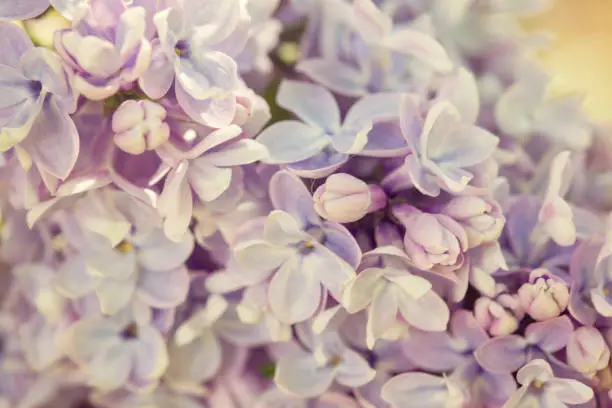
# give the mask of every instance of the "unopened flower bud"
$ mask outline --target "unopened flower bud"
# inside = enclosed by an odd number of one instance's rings
[[[337,173],[328,177],[324,184],[319,187],[315,192],[313,196],[315,209],[320,216],[328,220],[341,223],[347,223],[356,221],[360,219],[370,212],[376,211],[385,207],[387,202],[387,198],[384,192],[380,187],[373,185],[368,185],[360,179],[345,173]]]
[[[404,237],[404,244],[406,252],[415,264],[421,269],[430,270],[434,269],[441,272],[453,271],[459,268],[464,263],[464,253],[467,249],[467,236],[461,225],[447,215],[425,213],[416,208],[406,204],[400,204],[392,207],[392,214],[406,227],[406,233]]]
[[[584,326],[577,329],[572,334],[566,347],[567,363],[581,373],[591,377],[595,376],[597,372],[607,367],[610,359],[610,350],[603,337],[599,331],[593,327]]]
[[[549,274],[547,270],[543,269],[535,269],[530,275],[529,282],[524,284],[517,293],[522,307],[525,312],[535,320],[542,321],[550,319],[560,315],[567,307],[569,300],[569,291],[566,283],[559,278]]]
[[[447,203],[441,212],[442,213],[449,216],[462,225],[467,235],[469,248],[473,248],[482,244],[495,241],[500,235],[504,225],[504,216],[498,203],[486,197],[470,196],[457,196]]]
[[[507,335],[512,333],[518,329],[520,322],[524,316],[524,312],[521,307],[516,296],[508,294],[501,294],[494,299],[482,297],[477,300],[474,306],[474,314],[476,319],[482,328],[487,331],[490,335],[495,336]]]
[[[136,100],[128,100],[123,103],[115,112],[112,118],[112,129],[115,134],[114,139],[115,144],[122,150],[133,155],[137,155],[149,150],[157,148],[168,140],[170,132],[168,124],[164,122],[166,115],[166,110],[160,105],[154,102],[146,100],[134,101]]]

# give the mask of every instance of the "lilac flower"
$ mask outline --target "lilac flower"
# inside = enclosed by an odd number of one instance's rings
[[[454,198],[444,206],[441,213],[451,217],[462,225],[467,235],[469,249],[485,243],[489,243],[497,240],[501,234],[505,220],[500,207],[498,203],[485,197],[469,196],[459,196]]]
[[[75,165],[79,151],[79,137],[75,126],[69,115],[76,110],[76,95],[72,87],[71,75],[58,56],[50,50],[35,47],[22,29],[11,23],[0,23],[1,36],[6,45],[5,50],[0,58],[3,80],[2,87],[3,102],[1,106],[3,111],[0,127],[2,138],[0,145],[0,151],[7,151],[15,145],[24,162],[34,163],[40,171],[61,179],[66,179]]]
[[[278,387],[290,393],[304,397],[311,397],[320,395],[326,391],[334,381],[347,387],[358,387],[365,384],[374,378],[375,372],[361,355],[345,345],[336,332],[326,332],[319,336],[315,336],[309,345],[310,351],[303,351],[279,360],[276,368],[274,380]]]
[[[404,165],[400,170],[407,172],[414,186],[423,194],[436,197],[440,194],[441,189],[454,193],[462,192],[474,176],[466,168],[482,163],[493,153],[498,143],[498,138],[484,129],[463,121],[457,109],[451,104],[444,100],[435,102],[429,109],[425,118],[421,118],[420,108],[416,102],[413,95],[408,94],[403,96],[400,114],[400,122],[402,131],[412,151],[406,158]]]
[[[567,284],[561,279],[551,275],[546,269],[535,269],[530,274],[529,282],[524,284],[517,293],[521,306],[525,312],[535,320],[542,321],[553,318],[561,314],[567,306],[569,301],[569,292]]]
[[[514,335],[501,336],[490,339],[479,347],[474,354],[480,366],[493,373],[509,373],[517,370],[533,358],[544,358],[550,361],[554,360],[552,353],[560,350],[566,346],[573,331],[572,323],[567,316],[562,316],[542,322],[531,323],[525,331],[525,337]]]
[[[135,155],[140,154],[147,150],[151,150],[157,148],[168,140],[170,134],[170,130],[168,124],[164,122],[166,115],[165,109],[160,105],[150,101],[138,101],[128,100],[121,105],[113,115],[112,122],[112,129],[115,134],[114,139],[115,144],[122,150]]]
[[[202,202],[210,202],[220,197],[229,187],[236,173],[237,166],[253,163],[267,156],[267,150],[258,142],[250,139],[241,137],[241,129],[234,124],[228,127],[204,134],[204,129],[197,127],[188,129],[182,136],[194,139],[198,133],[203,138],[195,139],[196,143],[186,148],[179,144],[175,145],[168,143],[158,148],[158,153],[166,162],[165,173],[167,173],[164,189],[157,203],[157,208],[160,214],[165,218],[164,230],[170,239],[179,240],[186,232],[190,223],[193,210],[192,190]]]
[[[296,114],[303,122],[291,120],[275,123],[263,131],[257,140],[269,149],[270,156],[263,161],[272,164],[284,164],[293,172],[301,176],[313,178],[326,177],[348,161],[350,155],[370,155],[377,156],[376,152],[370,152],[368,148],[368,134],[372,128],[374,121],[393,118],[397,115],[398,96],[394,94],[378,94],[364,97],[353,105],[342,122],[339,108],[332,94],[321,86],[286,79],[280,86],[277,96],[278,104]],[[289,132],[293,136],[285,137]]]
[[[382,388],[382,398],[393,408],[411,408],[422,407],[424,403],[427,407],[437,408],[462,408],[469,400],[469,395],[462,385],[454,377],[441,377],[430,374],[419,372],[408,372],[396,376],[390,379]]]
[[[108,239],[96,234],[81,243],[89,248],[82,253],[67,259],[61,267],[58,285],[62,293],[71,298],[79,298],[94,291],[99,299],[102,312],[113,315],[137,299],[152,307],[167,308],[176,306],[184,301],[189,283],[188,271],[183,264],[193,249],[193,239],[189,234],[185,234],[181,241],[175,243],[169,240],[160,228],[150,231],[131,234],[127,234],[117,243],[111,243]]]
[[[354,399],[342,393],[330,391],[314,398],[304,398],[293,395],[276,388],[272,388],[260,395],[253,408],[283,407],[300,408],[358,408],[359,406]]]
[[[411,332],[409,337],[403,342],[403,349],[408,358],[419,367],[426,370],[436,372],[444,372],[453,370],[455,376],[466,384],[470,384],[472,404],[479,402],[487,406],[505,402],[516,389],[515,381],[509,373],[501,374],[488,372],[477,363],[473,355],[474,351],[489,338],[485,331],[480,327],[472,314],[466,310],[457,310],[453,315],[450,322],[450,332],[425,332],[416,330]]]
[[[416,328],[429,331],[445,331],[449,318],[449,311],[443,300],[432,288],[431,283],[424,278],[410,273],[406,265],[402,263],[401,258],[386,256],[383,268],[368,268],[363,270],[350,282],[345,287],[343,297],[343,304],[349,313],[355,313],[368,307],[368,313],[366,333],[366,341],[369,348],[373,348],[377,339],[386,337],[385,333],[394,330],[398,313],[407,323]],[[378,252],[383,254],[394,249],[381,247]],[[364,259],[378,254],[376,250],[365,255]]]
[[[612,316],[612,298],[610,298],[609,291],[612,267],[610,266],[612,246],[608,243],[602,243],[600,239],[592,238],[581,243],[573,254],[570,271],[573,280],[570,292],[569,310],[574,317],[583,324],[593,324],[599,316],[608,317]]]
[[[279,172],[270,181],[270,196],[276,209],[266,219],[262,238],[250,239],[235,244],[234,254],[238,262],[245,270],[260,271],[271,277],[268,292],[268,301],[273,312],[282,322],[293,323],[305,320],[315,313],[322,300],[322,288],[327,289],[334,298],[340,299],[343,286],[355,275],[354,269],[359,261],[361,253],[354,239],[347,230],[338,224],[327,222],[321,222],[314,209],[312,198],[303,183],[296,177],[286,172]]]
[[[148,310],[139,311],[126,309],[112,317],[102,316],[94,316],[83,318],[72,327],[67,342],[67,353],[82,369],[88,383],[104,390],[113,390],[126,385],[136,389],[153,389],[168,366],[168,355],[164,340],[158,329],[151,324],[151,317]]]
[[[589,377],[594,377],[597,372],[607,367],[610,359],[610,350],[602,335],[597,329],[587,326],[577,328],[571,336],[566,347],[567,363],[581,373]]]
[[[93,100],[102,100],[111,96],[124,87],[128,87],[146,71],[151,57],[151,46],[148,40],[144,38],[146,24],[144,7],[128,7],[122,0],[92,0],[87,13],[74,20],[72,29],[56,32],[55,47],[66,63],[70,65],[75,72],[74,86],[80,93]]]
[[[338,173],[332,175],[327,178],[325,183],[318,188],[313,195],[315,205],[315,209],[321,217],[334,222],[347,223],[357,221],[370,212],[378,211],[386,206],[387,198],[383,190],[379,187],[373,184],[369,185],[358,179],[346,173]]]
[[[412,206],[405,204],[393,206],[392,211],[394,215],[406,228],[406,233],[404,237],[404,244],[407,254],[417,267],[427,270],[434,269],[441,272],[451,272],[461,267],[464,261],[464,253],[468,248],[467,234],[460,224],[445,214],[431,214],[423,212]]]
[[[234,93],[238,86],[237,65],[233,58],[241,51],[248,36],[248,27],[249,19],[242,1],[232,0],[221,4],[213,0],[186,0],[180,4],[160,11],[155,15],[154,20],[159,39],[153,42],[152,58],[150,68],[139,80],[140,86],[148,96],[154,99],[160,98],[167,93],[176,77],[175,86],[176,96],[180,105],[192,119],[207,125],[218,128],[229,125],[234,118],[236,110],[236,101]]]
[[[279,41],[279,36],[283,28],[281,22],[271,17],[280,4],[280,0],[248,0],[246,6],[248,13],[251,17],[251,28],[249,37],[241,53],[235,58],[240,72],[249,72],[253,71],[259,74],[270,74],[273,68],[273,65],[269,57],[270,52],[276,47]]]
[[[517,374],[517,381],[523,386],[505,403],[504,408],[525,408],[535,406],[551,406],[566,407],[572,405],[585,403],[593,398],[593,392],[591,388],[576,380],[560,378],[555,378],[552,370],[549,364],[545,361],[537,358],[521,368]]]
[[[507,335],[512,333],[518,329],[519,324],[525,313],[522,307],[520,300],[517,296],[505,293],[501,293],[493,298],[482,297],[478,299],[474,305],[474,314],[479,323],[487,332],[493,336]]]

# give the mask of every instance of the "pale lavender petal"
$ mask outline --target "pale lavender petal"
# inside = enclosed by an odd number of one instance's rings
[[[190,233],[186,233],[179,242],[174,242],[168,239],[162,230],[156,230],[156,232],[145,234],[141,237],[134,237],[133,241],[135,246],[139,248],[138,255],[138,260],[142,266],[154,271],[163,271],[175,268],[183,264],[191,254],[194,246],[193,238]]]
[[[592,389],[586,385],[576,380],[555,378],[551,380],[547,386],[552,393],[554,393],[559,400],[567,404],[582,404],[587,402],[593,398],[594,394]]]
[[[173,270],[159,272],[151,271],[144,269],[140,270],[136,291],[139,297],[147,304],[152,307],[165,309],[178,306],[185,301],[189,288],[190,277],[186,268],[181,267]]]
[[[320,282],[311,273],[311,271],[306,271],[300,264],[301,259],[298,257],[293,257],[285,262],[275,274],[270,282],[268,293],[269,306],[277,318],[282,322],[291,324],[303,321],[314,315],[316,311],[320,306],[322,291]]]
[[[43,170],[62,180],[67,178],[76,163],[79,149],[79,136],[76,127],[68,114],[61,110],[53,97],[47,96],[44,101],[42,110],[34,122],[27,138],[23,141],[22,146],[32,157],[33,161]]]
[[[295,68],[315,81],[340,94],[350,96],[360,96],[366,93],[366,84],[367,80],[366,73],[360,72],[353,68],[338,61],[325,59],[309,59],[300,62]]]
[[[289,120],[276,123],[267,128],[261,132],[257,139],[269,152],[269,156],[265,158],[265,162],[269,164],[282,164],[293,163],[310,158],[318,153],[331,142],[329,137],[325,135],[324,131],[315,127],[296,121]]]
[[[0,19],[5,20],[22,20],[38,16],[44,12],[49,6],[49,0],[20,0],[16,2],[13,0],[0,0]]]
[[[167,58],[162,49],[159,45],[158,40],[154,40],[153,45],[150,65],[148,69],[139,79],[139,85],[146,95],[154,99],[160,99],[169,91],[174,79],[174,69],[171,62]]]
[[[302,226],[312,225],[316,225],[320,223],[319,217],[315,211],[312,196],[303,182],[297,177],[286,171],[276,172],[270,181],[270,198],[275,208],[286,212],[302,222]]]
[[[15,24],[2,22],[0,25],[0,47],[3,51],[0,57],[0,63],[10,67],[17,68],[22,55],[33,47],[32,42],[25,31]],[[0,19],[3,19],[6,12],[5,7],[12,11],[19,8],[15,2],[11,0],[0,0]],[[44,4],[46,0],[40,0],[37,2]],[[21,5],[29,1],[19,2],[20,6]],[[6,4],[9,4],[8,8]],[[47,4],[45,8],[49,6]]]
[[[178,82],[175,87],[176,97],[180,105],[189,116],[194,120],[205,125],[215,128],[222,128],[230,125],[234,118],[236,113],[236,98],[232,93],[228,93],[200,100],[193,97],[187,92],[184,89]]]
[[[479,364],[487,370],[493,373],[508,373],[516,371],[525,363],[527,356],[526,349],[528,345],[522,337],[514,335],[497,337],[489,340],[480,346],[476,351],[474,355]]]
[[[573,331],[573,326],[570,319],[566,316],[560,316],[543,322],[531,323],[525,331],[525,339],[532,344],[535,344],[543,350],[550,353],[556,352],[566,346],[570,338]]]
[[[281,359],[276,368],[274,380],[278,387],[292,394],[304,397],[313,397],[321,394],[329,388],[334,378],[334,369],[326,366],[320,366],[313,356],[307,355],[302,357]]]
[[[230,186],[232,178],[232,169],[213,166],[204,158],[192,161],[187,174],[190,184],[197,195],[203,202],[210,202],[221,196]]]
[[[376,371],[370,367],[367,361],[358,353],[352,350],[346,350],[342,356],[342,363],[337,368],[336,377],[336,381],[340,384],[350,387],[359,387],[369,382],[374,378]]]
[[[134,364],[132,374],[137,380],[154,380],[161,377],[168,365],[168,357],[166,345],[164,339],[158,330],[148,326],[139,328],[139,341],[138,346],[135,351]]]
[[[277,96],[277,101],[280,106],[291,111],[310,126],[321,129],[329,133],[334,133],[338,131],[340,127],[340,111],[332,94],[324,88],[320,86],[312,84],[290,80],[285,80],[280,85]]]

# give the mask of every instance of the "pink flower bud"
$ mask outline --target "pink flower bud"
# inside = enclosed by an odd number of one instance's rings
[[[482,328],[487,331],[490,335],[495,336],[507,335],[512,333],[517,330],[520,322],[524,316],[524,312],[521,307],[516,296],[508,294],[501,294],[494,299],[483,297],[479,298],[475,303],[474,308],[474,314],[476,319]]]
[[[166,110],[160,105],[154,102],[146,100],[134,101],[136,100],[127,100],[114,113],[112,119],[112,129],[115,134],[114,139],[115,144],[122,150],[133,155],[137,155],[149,150],[157,148],[168,140],[170,132],[169,127],[164,121],[166,117]]]
[[[341,223],[347,223],[356,221],[360,219],[370,212],[376,211],[386,206],[387,197],[384,192],[380,187],[373,185],[369,185],[355,177],[345,173],[337,173],[328,177],[324,184],[317,188],[313,196],[315,209],[320,216],[328,220]]]
[[[449,201],[440,213],[442,213],[449,216],[462,225],[467,235],[469,248],[473,248],[484,243],[492,242],[498,239],[503,228],[505,220],[499,204],[493,200],[486,197],[470,196],[458,196]]]
[[[597,372],[607,367],[610,359],[610,350],[603,337],[599,331],[592,327],[583,326],[577,329],[572,334],[566,347],[567,363],[581,373],[593,378]]]
[[[423,212],[416,208],[406,204],[399,204],[392,208],[393,215],[405,226],[406,232],[404,239],[405,251],[418,268],[429,270],[435,270],[441,272],[452,272],[462,266],[465,258],[464,253],[467,249],[467,236],[462,226],[450,217],[443,214],[432,214]]]
[[[559,278],[551,275],[544,269],[537,269],[531,272],[529,282],[524,284],[517,293],[522,307],[529,316],[538,321],[544,321],[560,315],[567,307],[569,300],[569,291],[565,282]]]

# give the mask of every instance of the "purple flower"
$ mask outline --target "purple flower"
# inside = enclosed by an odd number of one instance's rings
[[[398,323],[396,316],[401,316],[409,325],[422,330],[431,331],[445,331],[449,318],[449,310],[443,299],[432,288],[431,283],[422,277],[411,274],[401,258],[387,255],[388,251],[393,253],[394,248],[380,247],[380,252],[374,251],[364,255],[364,262],[368,257],[383,254],[384,268],[368,268],[360,271],[356,277],[345,286],[342,303],[349,313],[354,313],[367,308],[368,312],[366,331],[366,342],[369,348],[373,348],[377,339],[384,338],[395,339]]]
[[[76,110],[76,95],[71,85],[72,80],[69,72],[56,53],[44,48],[35,48],[23,29],[11,23],[0,23],[0,36],[6,45],[0,59],[3,81],[1,85],[2,101],[0,105],[2,112],[0,120],[0,130],[2,137],[0,144],[0,151],[6,151],[16,146],[23,162],[35,163],[40,171],[60,179],[66,179],[75,165],[79,151],[79,138],[76,127],[69,115]]]
[[[153,389],[165,371],[169,362],[165,342],[159,330],[151,324],[149,310],[134,310],[126,309],[112,317],[104,316],[92,316],[81,319],[72,327],[69,335],[67,351],[72,360],[81,367],[88,383],[103,390],[112,390],[125,386],[137,389]]]
[[[423,194],[436,197],[440,194],[441,189],[454,193],[462,192],[466,187],[474,175],[465,169],[483,162],[493,153],[498,143],[498,138],[486,130],[469,123],[464,122],[456,108],[448,102],[443,100],[434,102],[423,119],[420,112],[421,108],[413,95],[408,94],[403,96],[400,114],[400,122],[402,131],[412,151],[406,158],[404,166],[399,170],[407,172],[414,186]]]
[[[482,297],[477,300],[474,305],[474,314],[479,323],[487,332],[493,336],[497,336],[510,334],[517,330],[520,322],[525,314],[519,299],[516,295],[511,295],[506,293],[502,293],[492,298]]]
[[[444,372],[453,370],[455,376],[465,384],[469,384],[471,388],[471,402],[476,403],[478,401],[486,405],[490,404],[494,406],[505,401],[517,389],[514,380],[509,373],[491,373],[482,368],[476,361],[473,354],[475,350],[489,338],[487,334],[479,325],[472,314],[466,310],[458,310],[453,313],[450,323],[450,332],[435,332],[411,331],[409,336],[402,344],[404,352],[410,360],[422,369],[435,372]]]
[[[279,172],[270,181],[270,194],[275,210],[266,219],[261,238],[250,239],[237,243],[234,248],[234,254],[240,266],[246,270],[266,272],[271,278],[268,290],[268,300],[272,311],[282,322],[289,323],[300,322],[314,315],[321,303],[324,288],[337,300],[341,299],[342,288],[355,274],[354,270],[361,257],[361,251],[351,234],[340,225],[321,221],[314,210],[312,198],[303,183],[296,177],[286,172]],[[261,222],[252,225],[260,230]]]
[[[533,358],[544,358],[550,361],[556,361],[552,354],[560,350],[566,346],[573,331],[572,323],[567,316],[561,316],[542,322],[531,323],[526,329],[524,337],[517,335],[511,335],[495,337],[482,344],[475,352],[476,359],[481,366],[492,373],[509,373],[517,370]]]
[[[382,398],[393,408],[416,408],[425,406],[435,408],[462,408],[470,400],[467,391],[457,379],[453,377],[442,377],[420,372],[409,372],[395,376],[385,383],[382,389]]]
[[[238,166],[253,163],[267,156],[267,150],[258,142],[244,137],[240,128],[234,125],[208,133],[202,126],[197,125],[188,129],[182,134],[183,140],[178,140],[176,144],[168,143],[158,148],[157,152],[165,160],[165,169],[158,174],[163,175],[167,173],[163,191],[157,203],[158,212],[165,218],[164,229],[169,238],[178,242],[188,229],[193,211],[193,191],[202,202],[210,202],[218,198],[230,188],[230,184],[237,174]]]
[[[300,351],[279,360],[276,368],[274,380],[277,386],[287,392],[304,397],[312,397],[323,394],[331,385],[334,381],[348,387],[359,387],[374,379],[375,372],[361,355],[345,345],[337,333],[333,332],[326,332],[321,335],[312,337],[308,345],[309,351]]]
[[[608,317],[612,316],[612,299],[610,292],[612,277],[612,245],[597,238],[592,238],[582,242],[573,253],[570,272],[573,279],[570,291],[570,302],[568,307],[572,315],[581,323],[589,325],[594,323],[599,316]]]
[[[320,216],[330,221],[342,223],[348,223],[356,221],[364,217],[367,213],[377,211],[385,207],[387,202],[387,198],[384,191],[379,187],[373,184],[369,185],[355,177],[345,173],[337,173],[328,177],[323,185],[318,188],[313,195],[315,209]]]
[[[151,64],[148,71],[141,77],[139,83],[144,92],[151,98],[156,99],[163,97],[171,87],[174,79],[177,100],[186,113],[194,120],[207,125],[218,128],[229,125],[233,121],[236,111],[236,99],[234,93],[239,84],[236,61],[231,57],[238,55],[248,37],[248,28],[249,18],[241,1],[233,0],[221,3],[213,0],[186,0],[179,5],[161,10],[153,16],[159,39],[154,41]]]
[[[501,234],[505,220],[501,209],[498,203],[486,197],[470,196],[459,196],[454,198],[442,208],[441,213],[450,217],[462,225],[467,235],[468,243],[468,248],[473,248],[485,243],[495,242]]]
[[[372,149],[368,149],[368,135],[375,120],[391,119],[397,116],[398,97],[394,94],[378,94],[364,97],[355,103],[341,122],[340,110],[332,94],[321,86],[286,79],[280,86],[277,96],[277,101],[280,106],[295,113],[303,122],[292,120],[278,122],[265,129],[256,139],[269,149],[270,156],[263,161],[270,164],[283,164],[294,173],[304,177],[315,178],[324,177],[332,173],[349,160],[350,155],[378,155]],[[291,134],[290,138],[285,136]]]
[[[608,366],[610,358],[610,350],[602,335],[595,327],[583,326],[575,330],[572,334],[566,347],[566,354],[568,364],[579,372],[591,378],[595,376],[597,372],[604,369]]]
[[[569,292],[568,285],[561,279],[551,275],[546,269],[535,269],[530,274],[529,282],[523,284],[517,293],[522,309],[535,320],[540,321],[551,319],[561,314],[565,309],[569,302]]]
[[[504,405],[505,408],[526,408],[535,406],[550,407],[566,407],[572,405],[585,403],[592,399],[594,394],[591,388],[576,380],[560,378],[555,378],[552,370],[549,364],[545,361],[537,358],[521,368],[518,372],[516,377],[518,382],[522,385],[510,399]]]
[[[141,101],[128,100],[121,105],[115,112],[112,119],[112,129],[115,134],[114,139],[115,144],[122,150],[131,154],[137,155],[149,150],[155,149],[167,141],[170,134],[170,130],[168,124],[164,122],[166,115],[166,110],[160,105],[147,100]]]
[[[427,270],[435,270],[442,273],[455,271],[463,265],[464,259],[464,253],[468,248],[467,234],[460,224],[445,214],[431,214],[423,212],[416,208],[407,204],[400,204],[392,208],[393,215],[405,226],[406,230],[404,241],[406,252],[414,264],[419,268]]]
[[[146,22],[145,17],[145,9],[141,7],[128,7],[122,0],[92,0],[87,13],[74,20],[72,29],[62,30],[56,33],[55,46],[59,53],[75,72],[74,86],[80,93],[93,100],[103,100],[113,95],[124,87],[128,87],[146,71],[151,57],[151,45],[145,37]]]

